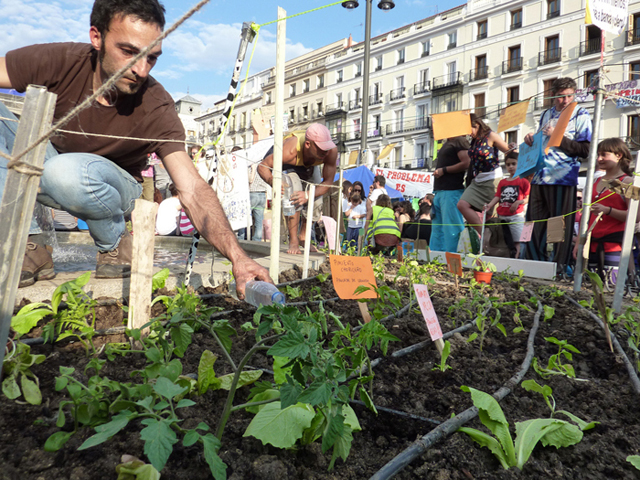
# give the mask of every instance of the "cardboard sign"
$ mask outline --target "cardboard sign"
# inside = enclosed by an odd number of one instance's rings
[[[471,134],[471,124],[469,110],[466,110],[432,115],[433,133],[434,140],[438,140],[446,138],[452,138],[458,136]]]
[[[325,229],[327,238],[325,239],[328,243],[330,250],[335,250],[336,232],[337,225],[336,220],[331,217],[321,216]]]
[[[628,0],[617,0],[615,3],[607,0],[587,0],[586,5],[586,12],[585,23],[595,25],[602,30],[618,35],[622,33],[629,22],[628,9]],[[632,31],[631,26],[628,30]],[[602,45],[604,48],[604,41]]]
[[[510,106],[505,109],[499,120],[497,133],[504,131],[521,124],[526,121],[526,116],[529,105],[530,98],[526,100]]]
[[[435,341],[442,338],[443,336],[435,310],[431,301],[427,286],[425,285],[414,284],[414,290],[422,313],[428,328],[432,341]]]
[[[415,245],[413,241],[403,241],[402,243],[402,247],[404,255],[406,255],[415,251]]]
[[[543,165],[540,165],[542,158],[543,132],[541,131],[533,135],[533,142],[531,146],[528,145],[524,142],[520,144],[518,157],[517,168],[514,177],[524,178],[531,174],[536,172]]]
[[[333,285],[336,292],[341,299],[354,299],[377,298],[376,292],[372,290],[365,291],[357,296],[354,292],[360,285],[371,287],[373,284],[377,289],[377,285],[370,257],[356,257],[350,256],[330,255],[330,261]]]
[[[532,232],[534,227],[534,223],[532,222],[525,222],[523,228],[520,238],[519,242],[528,242],[531,240]]]
[[[556,125],[550,137],[545,150],[545,154],[548,154],[550,148],[560,146],[561,141],[564,136],[565,131],[568,124],[570,120],[574,110],[578,103],[574,101],[563,110],[559,117]]]
[[[559,243],[565,241],[565,222],[563,216],[549,218],[547,228],[547,243]]]
[[[463,275],[462,270],[462,266],[461,255],[456,253],[446,252],[446,258],[448,267],[448,271],[456,275],[461,277]]]

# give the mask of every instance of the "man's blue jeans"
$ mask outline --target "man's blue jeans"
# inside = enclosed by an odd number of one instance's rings
[[[113,250],[118,244],[125,229],[125,216],[132,212],[135,200],[141,196],[142,186],[131,175],[106,158],[94,154],[78,153],[58,154],[50,143],[47,148],[43,173],[37,198],[38,202],[50,207],[64,210],[87,223],[91,235],[97,247],[103,251]],[[12,153],[18,123],[0,119],[0,151],[8,154]],[[2,198],[7,175],[7,159],[0,157],[0,198]],[[13,119],[17,118],[0,101],[0,117]],[[34,218],[31,225],[30,234],[41,233]]]
[[[250,201],[252,217],[254,232],[251,240],[256,241],[262,241],[264,212],[266,207],[266,192],[250,192]]]

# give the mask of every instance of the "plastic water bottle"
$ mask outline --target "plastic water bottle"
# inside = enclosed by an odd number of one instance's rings
[[[295,205],[291,202],[290,197],[293,192],[293,186],[291,181],[287,175],[284,175],[282,180],[284,188],[283,195],[283,216],[293,216],[296,211]]]
[[[283,304],[285,303],[285,297],[283,293],[278,290],[276,286],[270,283],[262,281],[250,281],[246,283],[245,292],[245,301],[250,304],[256,307],[263,305],[270,305],[274,303]]]

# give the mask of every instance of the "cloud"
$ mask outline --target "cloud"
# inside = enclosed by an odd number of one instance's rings
[[[218,94],[206,95],[194,93],[189,93],[189,95],[193,97],[202,102],[201,109],[202,114],[209,108],[213,107],[216,102],[226,97],[226,93],[222,94]],[[188,94],[185,92],[175,92],[170,94],[175,102]]]
[[[7,51],[24,46],[39,43],[70,41],[88,41],[89,21],[89,13],[94,0],[64,0],[53,3],[27,0],[0,0],[0,56],[5,55]]]

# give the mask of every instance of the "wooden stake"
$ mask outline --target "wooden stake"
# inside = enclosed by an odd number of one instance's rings
[[[148,323],[150,316],[150,302],[152,291],[153,261],[155,237],[155,221],[158,204],[137,198],[133,214],[133,223],[134,227],[132,261],[130,289],[130,309],[128,317],[128,329],[137,329]],[[145,328],[144,335],[149,330]]]
[[[369,323],[371,320],[370,311],[369,313],[368,304],[365,302],[358,302],[358,304],[360,311],[365,323]]]
[[[40,176],[10,168],[8,172],[0,209],[0,216],[2,223],[0,230],[0,291],[2,295],[0,302],[0,366],[3,363],[6,343],[8,338],[28,235],[40,180]],[[26,94],[26,99],[14,143],[13,156],[23,152],[36,140],[49,130],[53,116],[56,99],[56,94],[48,93],[45,87],[28,86]],[[42,142],[19,160],[25,164],[24,170],[30,167],[41,168],[44,164],[47,142]]]

